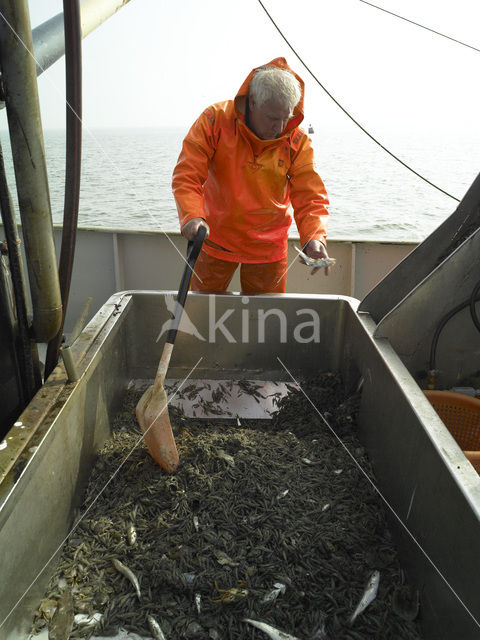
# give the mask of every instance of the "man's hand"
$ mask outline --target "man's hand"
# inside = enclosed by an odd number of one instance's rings
[[[202,226],[206,227],[206,233],[205,238],[207,238],[209,234],[209,227],[205,220],[201,217],[197,217],[190,220],[182,227],[181,232],[184,237],[189,241],[193,241],[197,234],[200,227]]]
[[[303,252],[310,258],[314,259],[329,258],[325,245],[321,241],[313,239],[307,242],[303,248]],[[311,275],[314,275],[321,267],[314,267],[311,272]],[[328,276],[329,272],[329,267],[325,267],[325,275]],[[305,262],[300,256],[300,260],[305,264]]]

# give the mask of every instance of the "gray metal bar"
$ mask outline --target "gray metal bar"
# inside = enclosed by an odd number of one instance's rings
[[[3,221],[8,250],[8,255],[16,313],[16,326],[18,333],[18,360],[21,368],[22,388],[25,404],[32,399],[37,389],[36,379],[40,377],[40,370],[35,375],[34,368],[34,362],[32,356],[32,345],[29,332],[26,286],[22,260],[13,204],[7,182],[3,156],[3,150],[0,143],[0,200],[1,216]]]
[[[37,27],[32,31],[34,55],[36,64],[36,71],[37,77],[64,55],[64,40],[63,13],[60,13]]]
[[[3,255],[0,254],[0,367],[2,378],[2,410],[0,414],[0,440],[6,435],[12,423],[26,404],[22,386],[21,374],[17,354],[15,347],[16,343],[12,312],[12,301],[10,295],[8,272]]]
[[[44,72],[64,55],[65,49],[63,18],[63,13],[59,13],[34,29],[32,33],[33,43],[33,49],[37,76]],[[81,4],[81,16],[82,38],[84,38],[109,17],[131,0],[84,0]],[[5,103],[0,100],[0,109],[5,108]]]
[[[47,69],[64,55],[65,50],[64,37],[63,14],[61,12],[33,30],[33,47],[36,64],[36,70],[37,76]],[[80,4],[82,38],[84,38],[109,17],[130,1],[128,0],[85,0]]]
[[[480,226],[480,173],[469,189],[454,213],[432,233],[393,270],[364,298],[358,311],[367,311],[377,323],[388,313],[444,260],[470,235]]]
[[[31,53],[33,48],[27,0],[0,0],[2,15],[0,22],[0,53],[3,81],[20,211],[22,221],[32,301],[34,338],[38,342],[48,342],[57,332],[61,324],[62,307],[56,259],[42,128],[34,61]]]

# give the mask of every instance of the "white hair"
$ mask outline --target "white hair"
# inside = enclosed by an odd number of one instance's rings
[[[273,99],[278,101],[292,112],[301,99],[301,87],[299,82],[295,76],[289,71],[273,66],[268,66],[256,70],[249,86],[249,94],[260,108],[268,100]]]

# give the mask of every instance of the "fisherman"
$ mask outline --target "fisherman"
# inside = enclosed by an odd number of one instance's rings
[[[288,208],[292,205],[303,251],[310,259],[328,258],[326,247],[327,220],[329,203],[323,182],[315,169],[312,142],[299,126],[303,119],[304,82],[289,67],[284,58],[277,58],[266,65],[252,70],[240,88],[235,99],[215,104],[206,109],[192,126],[186,137],[174,172],[172,185],[178,211],[182,235],[192,241],[201,225],[207,227],[207,237],[196,263],[191,288],[195,291],[213,293],[225,292],[239,264],[242,293],[283,293],[286,289],[288,231],[293,219]]]

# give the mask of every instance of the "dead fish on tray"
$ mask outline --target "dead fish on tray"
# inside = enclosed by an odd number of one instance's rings
[[[131,582],[135,589],[138,598],[140,601],[141,597],[140,586],[137,578],[133,572],[120,561],[116,558],[112,560],[114,568],[123,575]]]
[[[350,624],[352,624],[359,614],[363,612],[376,597],[378,590],[380,575],[379,571],[375,570],[372,574],[367,584],[367,586],[357,606],[350,619]]]
[[[201,610],[201,595],[200,593],[196,593],[195,596],[195,603],[197,610],[197,611],[200,616]]]
[[[148,614],[147,619],[152,636],[153,640],[167,640],[160,626],[153,616],[149,615]]]
[[[130,546],[136,545],[135,544],[137,539],[137,535],[136,530],[132,522],[127,525],[126,531],[127,535],[127,541],[129,545]]]
[[[265,633],[273,640],[300,640],[299,638],[290,634],[283,632],[268,624],[263,622],[245,618],[244,621],[256,627]]]
[[[294,246],[299,255],[304,261],[308,267],[317,267],[319,268],[330,267],[336,264],[336,259],[332,258],[325,258],[315,259],[308,256],[302,251],[298,247]]]
[[[266,603],[270,602],[274,602],[279,595],[285,593],[286,589],[286,585],[277,581],[273,586],[274,587],[271,591],[264,595],[262,602]]]

